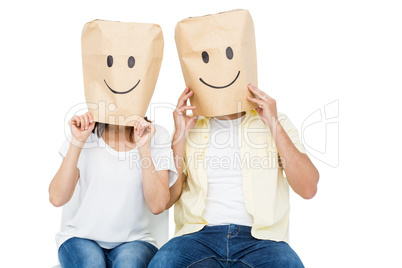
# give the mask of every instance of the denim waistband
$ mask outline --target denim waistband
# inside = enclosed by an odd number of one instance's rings
[[[204,231],[203,230],[207,231],[211,231],[212,230],[218,232],[227,233],[228,236],[233,236],[241,232],[251,233],[252,226],[239,225],[235,224],[230,224],[228,225],[211,225],[213,226],[208,225],[204,226],[204,227],[200,232]]]

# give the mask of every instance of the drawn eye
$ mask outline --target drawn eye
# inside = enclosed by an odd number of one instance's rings
[[[208,63],[209,61],[209,56],[207,52],[205,51],[203,52],[202,53],[202,60],[205,62],[203,63]]]
[[[113,58],[110,54],[107,58],[107,65],[108,67],[112,67],[113,63]]]
[[[129,68],[133,68],[133,67],[135,64],[135,58],[132,56],[131,55],[128,59],[128,66]]]
[[[226,51],[226,55],[229,60],[231,60],[233,57],[233,51],[231,47],[227,47]]]

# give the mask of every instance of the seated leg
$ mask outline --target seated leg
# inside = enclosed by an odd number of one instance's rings
[[[118,246],[110,251],[107,255],[108,267],[119,268],[132,268],[130,267],[146,268],[158,249],[155,246],[148,242],[136,240],[136,241],[129,242]]]
[[[302,268],[304,267],[299,257],[293,249],[285,242],[279,242],[268,240],[263,240],[253,239],[256,240],[252,242],[246,247],[245,247],[236,254],[238,261],[233,264],[232,268],[249,267],[270,267],[274,268],[278,267],[297,268]]]
[[[106,261],[105,256],[101,247],[95,242],[91,240],[80,238],[73,237],[69,239],[62,244],[59,249],[58,255],[60,263],[63,268],[106,268]]]
[[[159,250],[151,261],[149,265],[150,268],[185,268],[189,267],[193,268],[204,267],[224,267],[221,261],[222,258],[219,254],[204,243],[192,238],[196,236],[196,234],[190,234],[186,235],[180,236],[171,239],[162,247]]]

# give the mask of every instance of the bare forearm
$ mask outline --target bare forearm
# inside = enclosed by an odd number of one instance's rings
[[[144,193],[144,197],[151,212],[155,214],[161,213],[166,209],[166,205],[169,200],[170,195],[168,187],[168,171],[162,171],[156,172],[153,162],[151,158],[151,153],[149,148],[150,147],[139,149],[141,158],[142,164],[143,189]],[[166,182],[164,184],[162,176],[165,177]]]
[[[68,202],[71,198],[74,192],[79,176],[79,171],[77,167],[77,163],[82,149],[72,144],[71,144],[65,157],[58,171],[52,180],[49,187],[49,199],[52,204],[57,207],[62,206]]]
[[[293,143],[281,125],[278,122],[275,130],[271,129],[271,133],[274,133],[274,139],[279,153],[281,157],[281,161],[289,184],[294,191],[302,197],[306,199],[310,199],[313,198],[317,191],[317,184],[319,179],[319,175],[318,171],[307,155],[300,152]]]
[[[300,153],[293,143],[280,123],[279,124],[276,104],[276,100],[272,98],[264,92],[252,85],[248,85],[248,89],[257,97],[255,98],[247,97],[248,100],[259,105],[259,106],[256,110],[262,120],[270,129],[276,144],[279,153],[281,157],[281,162],[286,174],[289,184],[295,192],[304,198],[308,199],[313,197],[317,190],[317,186],[319,175],[317,170],[310,160],[307,155]]]
[[[178,173],[178,178],[175,184],[169,189],[170,191],[170,199],[168,203],[167,208],[170,208],[179,198],[181,194],[183,186],[184,180],[185,182],[186,177],[183,173],[184,165],[184,155],[186,142],[186,138],[184,137],[180,137],[176,134],[173,139],[172,146],[173,154],[174,156],[176,169]]]

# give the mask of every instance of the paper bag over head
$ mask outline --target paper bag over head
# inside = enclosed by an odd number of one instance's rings
[[[215,116],[231,114],[254,109],[257,105],[247,100],[247,96],[254,97],[248,89],[248,83],[257,86],[257,64],[255,38],[253,20],[247,10],[235,10],[216,14],[185,19],[177,23],[175,33],[175,39],[185,83],[194,93],[190,100],[191,105],[195,105],[194,115]]]
[[[139,117],[144,117],[155,88],[161,65],[164,43],[162,31],[159,25],[143,23],[119,22],[96,20],[85,24],[82,34],[82,57],[85,95],[89,111],[94,115],[94,120],[98,122],[118,125],[133,126]]]

